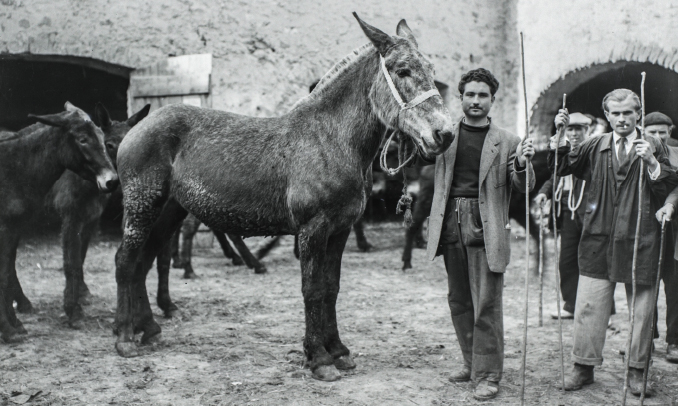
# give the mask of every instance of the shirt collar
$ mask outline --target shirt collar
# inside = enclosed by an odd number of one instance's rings
[[[633,132],[633,133],[628,135],[625,140],[627,140],[629,145],[638,137],[637,130]],[[614,145],[617,145],[617,143],[621,137],[621,136],[616,133],[616,131],[613,131],[613,141]]]

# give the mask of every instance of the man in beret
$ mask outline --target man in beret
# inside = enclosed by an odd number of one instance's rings
[[[678,226],[674,227],[667,223],[664,259],[661,272],[664,283],[667,306],[667,316],[666,320],[667,328],[666,343],[667,341],[666,360],[678,364],[678,263],[678,247],[674,245],[678,243]],[[654,112],[646,115],[646,133],[658,136],[667,143],[668,156],[672,167],[678,169],[678,146],[672,146],[668,143],[673,141],[673,145],[678,145],[678,141],[670,137],[673,126],[671,118],[660,112]],[[678,187],[668,195],[664,206],[656,214],[657,220],[661,222],[663,220],[670,221],[678,204]]]

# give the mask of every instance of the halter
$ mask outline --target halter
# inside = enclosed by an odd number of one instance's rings
[[[404,138],[399,134],[399,149],[398,154],[399,166],[396,168],[388,168],[386,160],[389,145],[395,134],[400,133],[399,126],[399,117],[401,112],[415,107],[433,96],[441,96],[435,85],[432,89],[418,95],[406,104],[403,100],[395,86],[386,67],[384,58],[380,55],[380,61],[381,69],[387,82],[393,96],[400,107],[396,121],[396,128],[391,134],[383,148],[380,159],[380,165],[382,169],[391,176],[395,175],[399,170],[405,166],[415,157],[417,150],[415,145],[409,158],[405,159],[405,152],[406,148]],[[408,228],[411,226],[413,221],[411,211],[412,198],[407,191],[407,178],[405,172],[403,172],[403,186],[402,195],[396,207],[396,214],[404,213],[404,225]]]

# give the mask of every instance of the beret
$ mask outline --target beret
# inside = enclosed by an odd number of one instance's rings
[[[671,126],[673,125],[671,118],[664,114],[660,112],[653,112],[645,116],[645,126],[655,125],[659,125],[663,124]]]

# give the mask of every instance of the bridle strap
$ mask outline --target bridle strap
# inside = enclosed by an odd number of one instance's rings
[[[380,61],[381,69],[392,93],[397,103],[399,104],[401,111],[403,110],[410,109],[420,104],[426,100],[432,97],[436,96],[440,96],[439,90],[435,87],[417,96],[412,100],[406,103],[403,100],[395,86],[391,77],[386,67],[384,58],[380,54]]]

